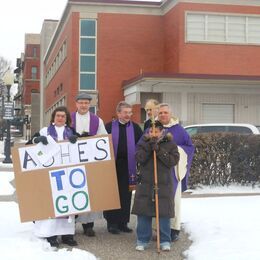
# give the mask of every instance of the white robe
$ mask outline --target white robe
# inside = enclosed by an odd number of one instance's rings
[[[175,171],[176,177],[178,181],[177,187],[174,199],[175,207],[175,216],[171,221],[171,228],[176,230],[180,230],[181,228],[181,202],[182,186],[181,181],[185,176],[187,171],[188,157],[184,150],[180,147],[178,145],[178,151],[180,155],[180,159],[178,164],[175,167]]]
[[[77,111],[76,116],[76,132],[80,134],[81,134],[84,132],[89,132],[90,128],[90,115],[88,111],[85,115],[80,115]],[[94,220],[102,219],[103,217],[103,213],[101,212],[90,212],[88,213],[80,214],[76,220],[76,222],[85,223],[90,223],[96,221]],[[103,121],[100,117],[99,119],[99,124],[98,129],[96,135],[98,135],[107,134]]]
[[[70,219],[67,217],[58,218],[35,221],[34,228],[34,234],[38,237],[43,237],[41,238],[48,237],[58,235],[64,235],[75,234],[75,217],[70,215]],[[58,141],[64,140],[63,139],[63,135],[64,127],[55,127],[56,131],[57,131]],[[45,127],[40,130],[40,135],[48,136],[47,135],[47,127]]]

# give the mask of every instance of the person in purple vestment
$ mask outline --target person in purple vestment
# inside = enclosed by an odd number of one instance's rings
[[[37,237],[41,237],[46,238],[49,243],[50,243],[51,247],[55,248],[59,247],[58,235],[62,235],[61,236],[62,243],[66,244],[70,246],[76,246],[78,245],[73,236],[75,232],[75,221],[74,214],[68,218],[64,217],[35,221],[34,232]],[[47,136],[50,136],[56,141],[68,140],[72,143],[76,143],[77,139],[76,133],[74,129],[70,127],[71,119],[70,114],[66,107],[61,106],[56,108],[52,113],[51,118],[50,125],[41,129],[38,133],[34,134],[33,138],[26,144],[36,144],[40,142],[47,146],[48,143]]]
[[[89,111],[91,104],[92,97],[86,93],[82,92],[76,96],[76,103],[77,111],[72,113],[71,112],[72,121],[72,125],[80,137],[84,137],[96,135],[107,134],[107,132],[104,125],[103,120],[93,113]],[[79,215],[76,221],[82,224],[83,229],[86,236],[91,237],[95,236],[95,231],[93,230],[94,226],[94,221],[102,218],[103,216],[102,212],[90,212],[83,214]]]
[[[142,135],[142,131],[139,125],[131,121],[132,111],[131,105],[121,100],[117,106],[116,110],[117,116],[117,120],[114,120],[105,125],[108,133],[112,133],[112,138],[115,156],[117,178],[120,198],[121,209],[113,210],[109,210],[104,212],[104,216],[107,222],[107,226],[108,232],[115,234],[119,234],[120,232],[124,232],[128,233],[133,231],[128,227],[128,223],[130,219],[130,207],[131,201],[132,191],[135,187],[136,183],[136,171],[135,148],[136,143],[138,142]]]
[[[191,139],[189,135],[183,127],[179,123],[177,118],[173,117],[170,106],[166,103],[159,104],[158,120],[162,123],[166,132],[170,132],[173,136],[173,139],[178,146],[178,150],[180,154],[180,160],[177,167],[173,168],[172,173],[175,201],[175,216],[171,223],[171,233],[172,241],[179,239],[179,234],[181,227],[181,193],[187,189],[187,185],[194,152],[194,147]]]

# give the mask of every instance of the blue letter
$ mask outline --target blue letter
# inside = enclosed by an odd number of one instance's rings
[[[85,174],[81,169],[77,168],[75,169],[73,169],[70,173],[70,183],[73,188],[80,188],[84,187],[85,183],[86,183],[86,179]],[[83,177],[83,182],[81,184],[77,185],[72,182],[72,179],[73,175],[75,172],[79,172],[82,173]]]
[[[63,187],[61,177],[62,175],[66,175],[65,174],[64,170],[60,170],[60,171],[53,172],[52,171],[51,176],[56,178],[57,189],[59,190],[63,190]]]

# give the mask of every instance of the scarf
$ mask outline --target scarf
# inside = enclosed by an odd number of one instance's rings
[[[50,124],[48,128],[47,129],[47,134],[51,136],[56,142],[58,138],[58,137],[55,127],[55,125],[54,124]],[[73,133],[70,127],[66,126],[65,126],[63,134],[63,140],[68,140],[68,139],[72,134],[73,136]]]
[[[89,130],[89,135],[91,136],[96,135],[98,130],[99,124],[99,120],[98,116],[97,116],[94,114],[90,112],[89,111],[90,116],[90,120],[89,125],[90,123]],[[71,115],[72,122],[71,126],[75,129],[76,129],[76,112],[72,112]]]
[[[135,188],[136,184],[136,171],[135,150],[135,139],[133,123],[130,120],[130,122],[126,124],[127,150],[128,171],[129,189],[129,190],[133,190]],[[112,138],[114,151],[115,159],[117,158],[117,151],[119,140],[119,122],[118,120],[114,120],[113,122],[112,120]]]

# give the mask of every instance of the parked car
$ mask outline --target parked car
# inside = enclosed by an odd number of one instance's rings
[[[203,133],[222,132],[233,132],[243,134],[260,134],[260,133],[259,129],[255,126],[250,124],[228,123],[214,123],[216,124],[210,123],[212,124],[203,124],[189,125],[184,127],[191,137],[192,135]]]

